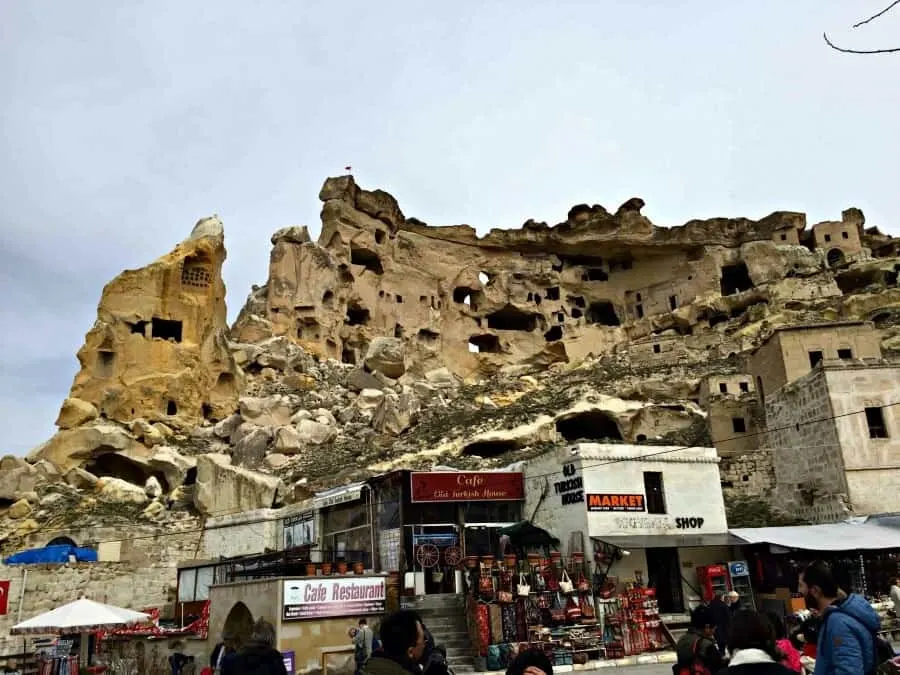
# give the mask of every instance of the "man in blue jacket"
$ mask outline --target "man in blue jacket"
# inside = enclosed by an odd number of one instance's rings
[[[799,592],[805,596],[807,606],[820,612],[822,620],[817,646],[815,675],[866,675],[875,671],[876,663],[875,635],[880,628],[880,618],[863,596],[852,594],[848,596],[839,589],[830,568],[823,562],[818,561],[811,564],[800,576]]]

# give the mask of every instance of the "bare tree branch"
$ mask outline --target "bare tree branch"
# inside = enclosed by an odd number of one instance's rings
[[[883,10],[868,18],[860,22],[853,25],[853,28],[857,28],[874,20],[887,13],[897,5],[900,4],[900,0],[894,0],[890,5]]]
[[[823,37],[828,46],[840,52],[854,54],[874,54],[895,53],[900,52],[900,47],[894,48],[870,50],[857,50],[842,48],[835,45],[828,37],[826,33],[823,33]]]

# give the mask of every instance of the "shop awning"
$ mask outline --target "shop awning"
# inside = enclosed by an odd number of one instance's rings
[[[744,542],[728,533],[708,533],[704,534],[672,534],[650,535],[604,535],[592,537],[593,539],[622,549],[688,547],[702,547],[742,545]]]
[[[361,482],[354,484],[348,485],[330,489],[315,494],[313,502],[316,508],[320,509],[360,499],[365,483]]]
[[[790,549],[829,551],[838,551],[900,549],[900,529],[868,522],[844,522],[814,525],[732,529],[731,533],[741,539],[744,545],[764,543]]]

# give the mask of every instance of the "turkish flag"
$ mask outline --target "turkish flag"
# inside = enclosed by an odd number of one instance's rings
[[[10,580],[5,580],[0,582],[0,615],[7,615],[9,603],[8,598],[10,587]]]

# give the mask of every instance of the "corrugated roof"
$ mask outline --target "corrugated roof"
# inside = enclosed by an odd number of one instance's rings
[[[829,551],[873,550],[900,548],[900,529],[868,522],[845,521],[837,523],[812,525],[756,528],[743,528],[731,529],[730,533],[749,544],[768,543],[784,548]]]

